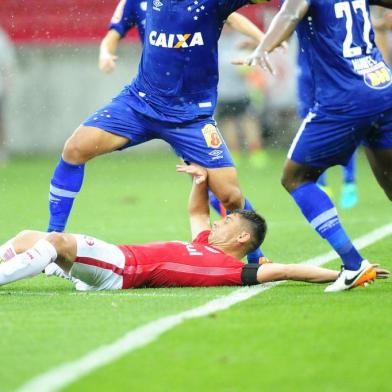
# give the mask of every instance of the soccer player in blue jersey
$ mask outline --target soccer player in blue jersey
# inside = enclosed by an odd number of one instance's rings
[[[257,64],[273,72],[268,54],[296,30],[301,48],[309,62],[315,89],[315,104],[303,122],[290,148],[284,170],[282,182],[297,204],[306,218],[322,238],[326,239],[342,259],[344,268],[338,279],[326,288],[326,292],[341,291],[353,287],[357,281],[367,274],[372,267],[359,253],[343,229],[334,206],[329,197],[316,184],[317,178],[328,167],[339,164],[346,164],[359,144],[364,144],[369,162],[376,178],[390,200],[392,200],[392,71],[385,63],[374,41],[374,34],[369,15],[369,3],[392,8],[392,0],[286,0],[281,9],[271,23],[263,41],[245,62],[249,64]]]
[[[99,57],[99,66],[100,70],[106,73],[110,73],[114,70],[117,59],[117,49],[119,41],[133,28],[136,27],[142,43],[144,42],[146,13],[147,9],[147,2],[144,0],[121,0],[118,4],[113,16],[107,33],[101,43]],[[225,24],[230,26],[233,29],[253,39],[255,46],[260,42],[264,35],[260,29],[244,16],[236,12],[234,12],[227,17]],[[219,199],[209,190],[209,198],[210,204],[220,215],[224,216],[226,211]],[[258,256],[250,257],[251,261],[258,261]]]
[[[243,208],[251,211],[252,207],[242,195],[233,163],[229,152],[212,116],[217,100],[218,67],[217,62],[217,44],[223,24],[230,14],[248,2],[248,0],[188,0],[181,2],[161,0],[147,0],[144,47],[138,73],[134,80],[110,103],[97,111],[79,126],[65,144],[62,156],[51,179],[50,192],[50,219],[48,231],[63,231],[75,199],[82,186],[85,163],[97,156],[116,150],[123,149],[158,138],[168,142],[179,156],[186,161],[195,163],[207,168],[210,188],[228,211]],[[257,254],[249,255],[249,261],[257,261],[262,254],[258,249]]]
[[[298,114],[301,119],[304,119],[314,105],[315,101],[312,74],[304,51],[299,48],[297,65],[298,69],[297,87],[298,93]],[[347,164],[343,166],[343,185],[339,204],[341,208],[352,208],[356,206],[358,202],[358,192],[356,182],[356,151],[354,153]],[[327,184],[326,171],[320,175],[320,176],[317,182],[330,197],[332,196],[332,192]]]

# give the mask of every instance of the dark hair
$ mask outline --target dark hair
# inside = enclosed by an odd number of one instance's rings
[[[260,215],[253,211],[240,209],[233,211],[237,214],[246,222],[251,232],[251,240],[249,246],[248,252],[251,252],[257,249],[263,242],[265,238],[267,230],[267,224],[264,218]]]

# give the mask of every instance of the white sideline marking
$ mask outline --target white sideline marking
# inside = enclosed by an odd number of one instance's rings
[[[124,355],[154,341],[162,334],[187,320],[202,317],[218,311],[227,309],[235,304],[246,300],[258,294],[285,282],[284,281],[237,289],[230,294],[208,302],[201,306],[173,315],[164,317],[141,326],[129,332],[125,335],[112,343],[101,347],[72,362],[69,362],[54,368],[43,374],[35,377],[20,387],[16,392],[54,392],[72,383],[95,369],[110,363]],[[358,238],[354,242],[358,249],[368,246],[392,234],[392,222]],[[332,251],[302,262],[302,263],[320,266],[337,258],[336,252]]]

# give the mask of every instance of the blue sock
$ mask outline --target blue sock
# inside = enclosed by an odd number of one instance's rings
[[[317,184],[321,186],[325,186],[327,185],[326,180],[326,172],[323,172],[319,177],[317,181]]]
[[[223,206],[219,200],[214,194],[211,190],[208,190],[209,203],[211,206],[219,215],[224,216],[225,214],[225,210]]]
[[[354,152],[354,153],[350,159],[346,166],[343,167],[344,183],[355,183],[356,171],[356,152]]]
[[[74,200],[81,188],[84,175],[84,164],[80,165],[75,165],[67,163],[61,158],[56,167],[53,176],[51,180],[49,196],[49,204],[50,218],[48,228],[48,232],[54,231],[59,232],[64,231]]]
[[[345,269],[352,270],[358,270],[363,259],[353,245],[340,223],[336,209],[328,196],[313,182],[308,182],[295,189],[291,194],[297,204],[305,217],[322,238],[326,239],[342,259]]]
[[[260,248],[259,248],[254,251],[247,254],[247,259],[248,263],[259,263],[259,258],[264,256]],[[248,199],[245,198],[245,203],[243,209],[245,210],[254,211],[254,210],[251,204]]]

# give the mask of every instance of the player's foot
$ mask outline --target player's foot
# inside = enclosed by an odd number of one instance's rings
[[[361,264],[359,269],[354,271],[348,270],[343,269],[336,281],[326,287],[325,292],[336,292],[346,290],[360,286],[365,286],[368,284],[373,282],[376,278],[376,271],[373,267],[367,260],[363,260]]]
[[[82,292],[91,291],[95,291],[93,287],[84,282],[80,280],[78,280],[73,283],[75,283],[75,287],[76,291]]]
[[[48,277],[55,276],[64,279],[72,281],[72,280],[71,276],[64,272],[58,265],[54,263],[50,263],[45,269],[44,271],[46,276]]]
[[[352,208],[356,206],[358,202],[358,192],[357,187],[355,183],[347,183],[343,185],[340,201],[340,207],[343,209],[347,209]]]

